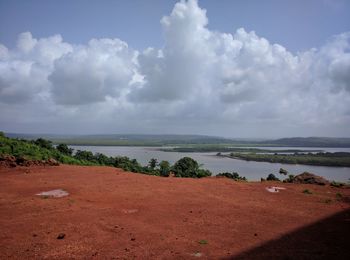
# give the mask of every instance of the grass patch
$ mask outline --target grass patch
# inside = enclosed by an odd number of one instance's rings
[[[302,193],[307,194],[312,194],[312,192],[310,190],[306,189],[302,191],[304,192]]]
[[[343,198],[343,195],[342,194],[338,192],[337,194],[336,192],[336,198],[339,200]]]
[[[208,241],[206,240],[200,240],[198,243],[202,245],[204,245],[208,244]]]

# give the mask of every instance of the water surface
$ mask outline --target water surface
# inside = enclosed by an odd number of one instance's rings
[[[330,167],[320,166],[298,165],[276,163],[260,162],[247,161],[215,156],[216,152],[204,153],[198,153],[168,152],[158,151],[156,147],[142,147],[120,146],[69,146],[76,150],[88,150],[94,153],[102,153],[109,156],[126,156],[137,159],[142,165],[147,165],[151,158],[156,158],[159,162],[162,160],[167,160],[172,164],[181,158],[187,156],[192,158],[202,165],[202,167],[210,170],[215,174],[228,171],[229,172],[235,171],[251,180],[260,180],[260,178],[266,178],[268,174],[273,173],[282,179],[286,177],[278,174],[279,169],[282,168],[286,169],[291,174],[298,174],[307,171],[325,177],[326,179],[345,182],[349,181],[350,177],[350,167]],[[264,149],[291,149],[314,150],[321,150],[329,152],[338,152],[336,151],[350,152],[350,148],[336,148],[292,147],[258,147]]]

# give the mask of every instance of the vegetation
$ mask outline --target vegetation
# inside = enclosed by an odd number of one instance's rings
[[[228,173],[230,172],[223,172],[225,173],[220,173],[215,176],[220,177],[224,177],[232,179],[236,181],[247,181],[246,177],[241,176],[236,172]]]
[[[266,179],[268,181],[280,181],[274,174],[270,173]]]
[[[12,155],[18,158],[23,158],[27,160],[44,160],[46,161],[52,158],[64,164],[91,165],[102,165],[115,167],[124,169],[126,171],[166,177],[170,175],[170,172],[174,172],[176,177],[189,177],[198,178],[211,176],[211,171],[200,168],[198,162],[189,157],[185,157],[176,162],[172,167],[168,161],[162,161],[158,163],[157,159],[153,158],[150,160],[147,166],[143,166],[135,159],[131,159],[125,156],[109,157],[101,153],[96,153],[94,154],[90,151],[77,150],[73,155],[73,149],[69,148],[66,144],[60,144],[55,147],[51,141],[40,138],[36,140],[13,139],[5,137],[1,131],[0,134],[0,155]]]
[[[176,177],[187,177],[198,178],[211,176],[211,172],[208,170],[200,169],[200,168],[197,162],[193,159],[189,157],[183,157],[183,158],[177,161],[172,168],[172,170],[174,173]]]
[[[307,194],[312,194],[312,192],[310,190],[306,189],[302,191],[304,192],[302,193]]]
[[[345,185],[345,183],[338,182],[332,181],[330,184],[330,186],[340,188],[340,187],[344,187]]]
[[[288,178],[283,180],[283,182],[288,183],[292,183],[294,179],[295,175],[291,174],[287,176],[289,177]]]
[[[288,173],[288,171],[286,169],[280,168],[279,173],[282,175],[287,175]]]
[[[167,177],[169,176],[171,169],[170,163],[168,161],[164,161],[164,160],[159,163],[159,168],[160,176]]]
[[[68,164],[87,165],[92,165],[95,163],[74,157],[61,152],[54,147],[50,141],[40,138],[32,141],[7,138],[2,134],[0,134],[0,155],[5,154],[12,155],[16,157],[22,157],[29,160],[47,160],[52,158],[62,163]]]
[[[249,153],[291,153],[314,152],[320,152],[323,150],[311,150],[289,149],[280,149],[276,150],[256,148],[236,147],[232,147],[232,145],[226,144],[197,144],[195,145],[190,145],[177,147],[167,148],[163,148],[159,149],[159,150],[167,152],[217,152],[216,156],[222,156],[223,151],[224,152],[228,152]]]
[[[60,152],[67,155],[71,156],[73,153],[74,149],[70,148],[65,144],[61,144],[57,145],[56,149]]]
[[[327,152],[325,153],[317,153],[313,154],[311,153],[303,154],[305,153],[283,154],[267,154],[245,153],[232,153],[227,157],[249,161],[255,161],[277,163],[294,164],[317,165],[321,166],[350,167],[350,153],[344,152],[337,152],[333,153]]]

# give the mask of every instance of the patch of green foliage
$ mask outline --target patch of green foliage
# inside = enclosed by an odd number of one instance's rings
[[[74,149],[70,148],[65,144],[60,144],[56,146],[56,149],[60,152],[66,155],[67,155],[71,156],[73,153]]]
[[[266,179],[268,181],[280,181],[274,174],[270,173]]]
[[[325,166],[344,167],[350,167],[350,153],[344,152],[337,152],[331,153],[327,152],[325,153],[308,153],[280,154],[268,154],[246,153],[231,153],[229,157],[236,159],[240,159],[248,161],[258,161],[276,163],[294,164],[315,165]]]
[[[330,186],[340,188],[344,186],[345,186],[345,184],[340,182],[332,181],[330,184]]]
[[[287,175],[288,173],[288,171],[286,169],[282,168],[280,168],[279,173],[282,175]]]
[[[14,155],[16,158],[21,157],[30,160],[46,160],[52,158],[63,164],[90,165],[99,165],[110,166],[124,169],[125,171],[168,177],[171,171],[173,171],[177,177],[187,177],[198,178],[211,176],[211,172],[209,170],[201,169],[196,161],[189,157],[185,157],[176,162],[172,167],[168,161],[162,161],[158,163],[157,159],[153,158],[150,160],[147,166],[143,166],[135,159],[131,159],[125,156],[109,157],[101,153],[96,153],[94,154],[90,151],[77,150],[75,154],[72,149],[65,144],[59,144],[55,147],[51,141],[40,138],[36,140],[13,139],[5,137],[1,131],[0,133],[0,155]]]
[[[292,183],[294,179],[295,175],[291,174],[287,176],[289,177],[288,178],[283,180],[283,182],[288,183]]]
[[[212,173],[208,170],[200,169],[198,162],[193,159],[189,157],[183,157],[175,163],[172,169],[176,177],[185,177],[198,178],[211,176]]]
[[[336,197],[339,201],[340,200],[343,198],[343,195],[339,192],[336,193]]]
[[[302,191],[304,192],[302,193],[307,194],[312,194],[312,192],[310,190],[306,189]]]
[[[160,176],[167,177],[169,176],[171,169],[170,163],[168,161],[164,161],[164,160],[160,162],[159,165]]]
[[[223,172],[225,173],[220,173],[215,176],[220,177],[224,177],[232,179],[236,181],[247,181],[246,177],[241,176],[236,172],[228,173],[230,172]]]
[[[290,149],[286,149],[274,150],[268,149],[252,148],[240,147],[235,145],[229,144],[194,144],[192,145],[182,145],[179,147],[167,148],[163,148],[159,149],[159,150],[167,152],[219,152],[215,155],[220,156],[222,156],[221,152],[254,153],[297,153],[306,152],[310,150]],[[322,150],[311,150],[314,152],[319,152]],[[237,147],[232,147],[235,146]]]
[[[32,141],[20,139],[14,139],[8,138],[3,135],[0,135],[0,154],[5,154],[12,155],[16,157],[22,157],[29,160],[48,160],[50,157],[62,163],[67,164],[87,165],[91,165],[92,163],[84,160],[80,160],[69,155],[63,153],[58,150],[54,147],[50,141],[45,140],[41,138]]]

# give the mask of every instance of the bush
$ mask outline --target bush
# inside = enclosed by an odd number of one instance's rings
[[[153,171],[155,169],[158,164],[158,163],[157,159],[153,158],[151,159],[150,160],[148,165]]]
[[[78,159],[79,160],[83,160],[91,162],[96,162],[95,158],[92,152],[90,151],[84,151],[78,150],[74,156],[74,158]]]
[[[34,144],[35,144],[43,148],[49,149],[49,150],[53,148],[52,143],[51,141],[43,139],[44,138],[40,138],[36,140],[35,139]]]
[[[169,176],[171,167],[170,168],[170,163],[167,161],[163,161],[165,160],[161,161],[159,165],[160,169],[160,176],[167,177]]]
[[[211,172],[209,170],[205,170],[199,169],[199,167],[198,162],[193,159],[189,157],[183,157],[175,163],[172,169],[175,174],[176,177],[186,177],[199,178],[204,177],[211,176]]]
[[[130,160],[128,157],[124,156],[117,156],[119,157],[115,157],[114,166],[118,168],[121,168],[126,171],[137,172],[145,172],[145,169],[138,163],[136,159],[134,159]]]
[[[288,171],[286,169],[280,168],[279,173],[282,175],[287,175],[288,173]]]
[[[60,152],[64,154],[69,155],[71,156],[74,150],[75,149],[70,148],[65,144],[60,144],[58,145],[57,145],[56,149]]]
[[[291,174],[287,176],[289,177],[288,178],[284,180],[283,181],[283,182],[288,183],[292,183],[294,179],[295,175]]]
[[[339,188],[345,186],[345,184],[344,183],[332,181],[330,184],[330,186]]]
[[[275,175],[271,173],[271,175],[270,173],[266,179],[268,181],[280,181]]]
[[[97,162],[102,165],[113,166],[115,162],[115,160],[111,157],[109,157],[101,153],[96,153],[94,156],[96,162]]]
[[[307,194],[312,194],[312,192],[310,190],[306,189],[302,191],[304,192],[302,193]]]
[[[246,177],[241,176],[236,172],[228,173],[230,172],[223,172],[225,173],[220,173],[215,176],[220,177],[224,177],[232,179],[236,181],[245,181],[247,180]]]

